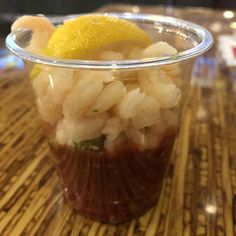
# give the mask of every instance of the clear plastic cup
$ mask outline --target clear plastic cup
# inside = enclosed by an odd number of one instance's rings
[[[168,56],[160,58],[144,58],[136,60],[110,61],[96,61],[70,60],[47,57],[30,53],[25,47],[30,43],[30,30],[25,29],[10,34],[6,40],[7,47],[15,54],[24,60],[31,74],[31,82],[36,95],[36,100],[39,112],[44,124],[44,128],[53,156],[54,164],[61,182],[67,202],[81,214],[92,219],[112,223],[121,223],[141,215],[155,204],[160,194],[162,185],[168,166],[172,149],[179,127],[179,121],[183,104],[186,99],[186,93],[190,79],[195,57],[203,53],[209,49],[213,42],[211,34],[205,29],[195,24],[178,19],[158,15],[124,14],[112,13],[111,15],[134,22],[151,36],[154,42],[159,41],[167,42],[178,50],[178,54],[173,57]],[[78,17],[77,15],[52,19],[55,25],[61,24],[65,20]]]

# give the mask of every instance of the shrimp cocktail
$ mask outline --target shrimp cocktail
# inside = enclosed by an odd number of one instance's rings
[[[179,123],[193,64],[193,58],[209,49],[212,43],[212,38],[208,31],[197,25],[173,18],[161,16],[130,14],[96,14],[78,15],[56,18],[51,21],[43,16],[24,16],[16,20],[12,26],[12,32],[7,38],[6,43],[9,49],[24,60],[29,73],[29,79],[35,92],[38,110],[43,122],[45,132],[53,157],[54,164],[61,182],[66,200],[75,209],[81,214],[95,220],[113,223],[123,222],[141,215],[155,204],[160,194],[165,174],[167,170],[175,138],[179,128]]]

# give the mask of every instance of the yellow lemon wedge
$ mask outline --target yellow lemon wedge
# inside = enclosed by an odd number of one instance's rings
[[[29,75],[29,79],[32,80],[36,77],[38,76],[42,69],[41,69],[40,65],[37,64],[33,66],[32,70],[31,70]]]
[[[56,57],[60,58],[75,59],[89,59],[93,57],[92,55],[99,51],[109,48],[111,50],[119,48],[122,45],[127,45],[145,47],[151,44],[151,40],[150,36],[136,25],[128,21],[114,17],[110,16],[98,15],[85,15],[73,20],[65,22],[64,25],[58,27],[54,32],[49,40],[46,48],[44,52],[47,55]]]

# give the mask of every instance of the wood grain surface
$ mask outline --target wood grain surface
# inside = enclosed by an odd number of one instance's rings
[[[190,235],[225,236],[231,236],[236,235],[236,81],[233,77],[233,69],[218,64],[216,74],[207,86],[200,81],[193,80],[189,93],[189,97],[185,107],[179,135],[176,141],[169,169],[165,180],[160,199],[154,208],[141,217],[125,224],[117,225],[109,225],[91,221],[82,217],[74,211],[64,202],[58,178],[52,164],[48,147],[43,135],[33,96],[30,85],[25,76],[9,76],[5,78],[0,78],[0,236],[32,235],[45,236],[80,236],[84,235],[93,236],[110,236],[114,235],[141,236],[186,236]],[[230,32],[229,25],[231,21],[223,19],[222,12],[189,8],[172,10],[171,14],[200,23],[211,29],[211,24],[220,22],[221,32],[213,32],[216,37],[218,33]],[[164,13],[164,8],[128,6],[119,5],[102,8],[101,11],[136,11],[156,13]],[[216,45],[207,55],[216,60],[217,51]],[[203,76],[202,81],[207,79]]]

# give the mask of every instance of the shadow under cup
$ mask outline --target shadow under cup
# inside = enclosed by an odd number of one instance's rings
[[[195,57],[201,54],[210,48],[213,42],[210,33],[200,26],[184,21],[173,18],[160,16],[132,14],[112,14],[112,15],[135,22],[151,36],[154,42],[163,41],[168,43],[177,49],[179,53],[173,57],[154,58],[124,61],[87,61],[50,58],[32,54],[24,48],[30,43],[29,31],[25,30],[10,34],[6,41],[8,48],[14,53],[25,60],[27,66],[31,68],[31,80],[36,96],[39,113],[44,123],[44,128],[53,156],[54,164],[63,187],[65,196],[69,204],[81,214],[95,220],[112,223],[124,222],[141,215],[155,204],[160,194],[162,185],[168,166],[172,149],[179,127],[179,121],[188,86]],[[64,20],[76,16],[69,16],[54,19],[55,25],[60,24]]]

